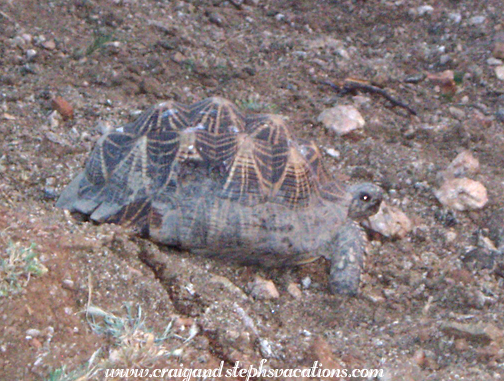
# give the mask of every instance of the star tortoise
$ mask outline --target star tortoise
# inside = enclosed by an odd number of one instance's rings
[[[99,139],[90,156],[84,169],[62,193],[56,206],[89,216],[92,221],[132,225],[140,233],[156,242],[185,249],[195,253],[244,263],[278,267],[306,263],[323,256],[330,260],[330,288],[332,292],[353,295],[358,291],[365,252],[365,236],[358,222],[376,213],[382,200],[382,190],[369,182],[347,187],[331,178],[324,167],[321,154],[314,143],[296,138],[280,115],[243,115],[231,101],[213,96],[189,106],[172,101],[159,104],[146,111],[134,122],[112,130]]]

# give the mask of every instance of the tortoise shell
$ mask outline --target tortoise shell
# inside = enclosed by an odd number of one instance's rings
[[[140,232],[156,241],[207,255],[273,266],[289,265],[310,261],[322,255],[319,248],[334,241],[340,227],[347,222],[353,200],[365,200],[345,190],[342,184],[333,180],[324,167],[321,154],[314,143],[296,138],[282,117],[277,115],[243,115],[231,101],[216,97],[203,100],[189,106],[171,101],[160,104],[143,113],[136,121],[113,130],[100,138],[91,154],[84,171],[65,189],[56,206],[89,215],[93,221],[133,225]],[[365,216],[376,212],[381,200],[378,196],[372,211],[366,210]],[[362,239],[351,237],[360,244]]]

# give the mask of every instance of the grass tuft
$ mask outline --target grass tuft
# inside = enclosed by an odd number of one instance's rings
[[[20,292],[29,282],[32,276],[43,276],[48,270],[40,261],[35,250],[35,244],[32,243],[29,247],[22,247],[20,243],[9,243],[4,256],[0,257],[0,297],[3,297]]]
[[[92,55],[95,51],[102,49],[108,42],[112,41],[113,37],[112,34],[107,34],[99,31],[95,31],[93,40],[89,46],[87,48],[84,55],[88,56]]]
[[[261,102],[255,97],[251,96],[248,99],[239,101],[238,106],[247,112],[248,111],[256,112],[277,113],[279,108],[275,105],[272,105],[267,103]]]
[[[101,363],[106,368],[111,366],[128,368],[137,367],[149,367],[155,364],[159,359],[174,356],[178,352],[180,345],[175,348],[168,348],[164,345],[167,340],[171,338],[183,340],[183,339],[172,333],[173,320],[169,322],[161,335],[156,335],[149,329],[145,325],[145,319],[143,315],[143,310],[139,304],[135,309],[129,303],[124,306],[126,312],[125,316],[117,316],[98,307],[91,305],[87,308],[86,313],[89,325],[94,332],[101,335],[106,335],[114,339],[115,343],[115,347],[110,353],[110,357]]]
[[[170,320],[162,333],[156,334],[146,326],[143,311],[140,305],[135,308],[130,304],[124,304],[125,314],[121,316],[114,314],[94,305],[89,305],[85,311],[88,323],[92,331],[99,335],[104,335],[112,339],[113,343],[111,348],[107,347],[96,351],[86,363],[72,372],[67,372],[66,366],[53,370],[45,381],[88,381],[105,369],[136,369],[153,367],[161,358],[176,357],[181,357],[184,347],[198,334],[198,329],[195,324],[189,331],[188,337],[184,338],[174,333],[173,328],[174,320]]]

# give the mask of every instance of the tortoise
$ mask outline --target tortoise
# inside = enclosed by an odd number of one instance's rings
[[[231,101],[214,96],[188,106],[174,101],[169,101],[156,105],[139,116],[137,120],[104,134],[97,142],[82,172],[62,192],[55,206],[86,215],[94,222],[130,225],[139,234],[159,243],[180,248],[198,254],[242,263],[276,267],[298,265],[324,257],[330,261],[329,287],[332,293],[354,295],[358,292],[361,272],[364,262],[366,237],[359,223],[377,212],[382,200],[382,188],[370,183],[363,183],[347,187],[332,178],[323,165],[321,153],[313,142],[297,139],[280,115],[244,115]]]

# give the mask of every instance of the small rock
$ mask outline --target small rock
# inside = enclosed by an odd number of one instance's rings
[[[487,190],[480,182],[465,178],[456,178],[448,180],[437,190],[434,193],[437,198],[444,206],[460,211],[479,209],[483,208],[488,201]]]
[[[317,118],[319,122],[323,123],[326,128],[335,131],[339,135],[345,135],[355,130],[362,129],[365,124],[365,120],[356,108],[352,106],[341,105],[323,111]]]
[[[75,288],[75,282],[73,280],[69,279],[64,279],[62,282],[63,288],[69,289],[70,290],[74,290]]]
[[[464,177],[468,175],[472,175],[478,173],[480,167],[479,160],[473,156],[470,150],[464,150],[456,156],[456,157],[449,165],[446,170],[442,172],[442,174],[445,180],[452,179],[450,178]]]
[[[332,37],[326,36],[318,37],[312,40],[306,41],[306,47],[311,50],[316,49],[326,50],[334,52],[344,49],[344,43],[342,40],[336,39]]]
[[[432,14],[434,10],[434,9],[432,6],[428,5],[422,5],[417,8],[417,12],[419,16],[423,16],[427,14]]]
[[[36,57],[37,53],[38,52],[34,49],[28,49],[26,52],[26,56],[29,61],[31,61]]]
[[[371,104],[372,102],[370,98],[365,96],[360,95],[357,95],[353,96],[353,101],[359,106],[367,106]]]
[[[295,283],[289,283],[287,290],[291,296],[292,296],[296,299],[300,299],[302,297],[302,293],[297,284]]]
[[[486,18],[485,16],[475,16],[470,19],[470,24],[475,25],[479,25],[485,22]]]
[[[306,276],[306,277],[302,279],[301,283],[304,289],[305,287],[305,289],[309,288],[312,282],[310,277],[308,276]]]
[[[412,222],[406,215],[406,214],[396,207],[388,205],[387,203],[383,202],[380,207],[379,211],[373,216],[369,218],[369,224],[365,223],[371,229],[386,237],[393,238],[402,238],[412,230],[413,226]]]
[[[43,345],[38,339],[34,338],[31,340],[30,340],[29,344],[35,348],[38,349],[40,349]]]
[[[406,77],[404,81],[407,83],[412,83],[414,84],[419,83],[424,80],[426,76],[425,75],[424,73],[415,73],[417,74],[413,74],[407,77]]]
[[[451,106],[448,110],[453,117],[459,120],[461,120],[465,118],[465,112],[462,110],[458,108]]]
[[[280,296],[278,291],[273,281],[269,280],[266,280],[259,276],[256,276],[254,280],[250,285],[250,291],[252,296],[257,299],[275,299]]]
[[[216,12],[213,12],[208,15],[209,19],[209,21],[217,25],[218,26],[222,26],[225,24],[225,20],[224,19],[220,14]]]
[[[260,351],[263,358],[270,358],[274,357],[274,354],[271,343],[266,339],[260,339]]]
[[[54,40],[50,40],[42,42],[41,46],[47,50],[54,50],[56,48],[56,44]]]
[[[493,52],[493,57],[504,60],[504,42],[497,42],[495,45]]]
[[[177,63],[180,64],[187,60],[187,58],[180,52],[175,52],[173,56],[172,55],[172,60]]]
[[[66,100],[60,96],[56,96],[52,101],[52,106],[54,110],[58,111],[58,113],[62,116],[64,120],[72,119],[74,115],[73,107]]]
[[[504,81],[504,65],[500,66],[498,66],[495,68],[495,72],[498,79]]]
[[[491,57],[487,59],[487,64],[490,66],[498,66],[503,65],[503,61],[501,59],[493,58],[495,57]]]
[[[454,231],[448,231],[445,236],[446,238],[446,242],[450,244],[450,243],[454,243],[458,236],[456,232]]]
[[[456,89],[456,84],[454,78],[454,72],[451,70],[447,70],[440,73],[428,73],[426,78],[434,84],[439,86],[444,94],[455,93]]]
[[[3,112],[1,119],[4,120],[16,120],[16,117],[15,116],[5,112],[4,114]]]
[[[55,111],[52,111],[48,117],[49,125],[49,127],[53,130],[55,130],[60,124],[62,117],[60,113],[54,110]]]
[[[21,37],[27,44],[31,44],[33,39],[33,36],[27,33],[25,33],[21,35]]]
[[[455,23],[460,23],[462,19],[462,15],[461,14],[457,12],[453,12],[448,15],[449,20]]]
[[[440,73],[427,73],[427,77],[426,78],[436,84],[443,85],[448,82],[450,82],[454,80],[454,72],[451,70],[447,70]]]
[[[470,341],[483,343],[484,344],[488,344],[493,341],[500,341],[504,336],[504,332],[491,323],[469,323],[447,322],[443,322],[440,327],[440,330],[446,334],[458,338],[466,339]]]
[[[339,151],[332,148],[325,148],[326,153],[330,156],[334,158],[339,159],[340,157],[340,153]]]
[[[377,304],[383,304],[386,300],[381,294],[373,291],[368,291],[362,295],[366,298],[366,299],[372,303]],[[380,312],[379,310],[378,313],[375,313],[375,318],[374,316],[375,321],[377,320],[377,316]]]
[[[42,332],[40,330],[36,329],[29,329],[26,331],[26,335],[32,337],[38,337],[42,335]]]
[[[439,61],[441,65],[445,65],[451,61],[451,56],[447,54],[443,54],[443,56],[442,54]]]
[[[285,19],[285,15],[281,13],[277,13],[275,16],[275,18],[277,21],[281,21]]]

